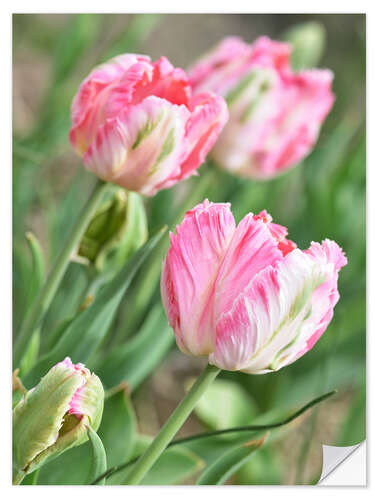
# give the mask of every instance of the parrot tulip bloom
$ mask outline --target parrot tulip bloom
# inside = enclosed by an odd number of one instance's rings
[[[161,189],[167,188],[193,174],[204,161],[228,118],[226,103],[221,97],[209,92],[200,93],[192,97],[192,89],[184,70],[173,67],[165,57],[153,63],[147,55],[123,54],[94,69],[82,83],[73,101],[72,108],[72,127],[70,131],[70,140],[73,147],[83,158],[86,168],[102,179],[119,185],[127,189],[151,196]]]
[[[13,467],[15,482],[19,482],[20,478],[38,468],[48,459],[54,458],[64,451],[88,440],[87,427],[97,430],[100,424],[104,401],[104,391],[99,378],[80,363],[74,365],[68,357],[61,362],[54,366],[42,379],[36,387],[26,392],[13,411]]]
[[[194,92],[214,91],[226,98],[229,111],[229,120],[213,149],[211,155],[218,165],[239,176],[263,179],[271,178],[294,166],[310,153],[317,140],[322,123],[332,107],[334,99],[331,89],[333,75],[332,71],[314,69],[293,73],[290,64],[291,48],[288,44],[270,40],[267,36],[259,38],[250,46],[237,37],[231,37],[225,39],[211,52],[196,63],[188,72]]]
[[[185,353],[197,356],[208,356],[209,363],[222,369],[257,374],[275,371],[293,362],[311,349],[326,329],[333,315],[333,309],[339,298],[337,287],[338,272],[347,262],[343,252],[335,242],[326,239],[320,244],[313,242],[308,250],[299,250],[294,242],[286,239],[287,228],[271,222],[273,218],[264,211],[257,215],[249,214],[236,226],[229,203],[211,203],[207,200],[187,213],[182,223],[170,237],[170,246],[163,264],[161,283],[162,300],[170,324],[174,330],[179,348]]]

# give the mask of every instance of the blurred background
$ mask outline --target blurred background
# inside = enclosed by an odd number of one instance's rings
[[[293,26],[312,21],[320,23],[325,33],[325,48],[319,54],[318,66],[332,69],[336,73],[333,88],[336,98],[334,107],[323,127],[316,148],[304,162],[280,178],[267,182],[243,181],[208,166],[201,169],[201,177],[191,179],[146,201],[150,234],[166,223],[172,228],[182,217],[183,209],[189,208],[206,196],[213,201],[230,201],[237,221],[250,211],[257,212],[266,208],[276,222],[288,227],[290,236],[302,249],[327,237],[336,241],[346,252],[349,264],[340,272],[339,289],[341,297],[329,328],[311,352],[292,365],[276,373],[258,377],[226,372],[207,395],[181,431],[181,436],[208,429],[274,421],[277,415],[295,410],[313,398],[332,389],[339,389],[336,395],[302,416],[280,432],[229,481],[238,484],[312,484],[319,479],[322,459],[321,443],[348,446],[365,439],[365,39],[365,15],[344,14],[320,15],[232,14],[114,15],[18,14],[13,16],[13,260],[14,330],[18,328],[35,293],[35,283],[31,280],[32,264],[25,236],[25,231],[32,231],[41,243],[47,268],[59,250],[95,181],[69,147],[70,105],[78,86],[94,65],[122,52],[148,53],[154,60],[165,54],[175,66],[185,67],[225,36],[239,35],[249,42],[262,35],[284,40]],[[133,340],[134,353],[128,375],[122,377],[130,386],[139,433],[155,434],[180,399],[191,379],[199,373],[205,362],[182,355],[177,349],[160,310],[158,279],[164,247],[157,256],[139,272],[124,298],[108,338],[97,355],[87,364],[106,380],[97,361],[109,349]],[[45,332],[53,331],[76,311],[87,284],[87,274],[83,266],[72,262],[43,326]],[[134,340],[139,332],[157,343],[160,327],[153,321],[156,315],[168,335],[162,346],[144,351],[138,360]],[[129,372],[148,356],[152,359],[142,373]],[[195,479],[193,475],[180,480],[190,485]],[[40,353],[47,349],[42,337]]]

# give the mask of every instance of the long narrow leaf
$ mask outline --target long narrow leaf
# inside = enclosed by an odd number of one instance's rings
[[[235,447],[218,458],[211,466],[207,467],[199,478],[197,482],[198,485],[213,485],[222,484],[226,482],[241,466],[245,464],[252,454],[264,444],[265,437],[257,440],[253,440],[238,447]]]
[[[132,280],[136,272],[147,256],[152,251],[166,229],[162,229],[152,238],[129,260],[127,264],[112,281],[107,284],[100,290],[90,306],[86,309],[71,322],[54,348],[42,358],[25,379],[25,386],[30,387],[34,386],[49,369],[68,355],[75,361],[85,362],[101,342],[111,324],[118,307],[125,292]]]
[[[164,312],[159,303],[150,312],[143,326],[136,336],[122,346],[117,346],[108,354],[100,365],[94,368],[96,372],[106,387],[110,388],[124,381],[129,386],[132,391],[141,383],[161,360],[174,342],[174,336],[169,326]]]

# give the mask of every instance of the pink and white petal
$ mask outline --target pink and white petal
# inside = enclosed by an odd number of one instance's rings
[[[94,69],[82,83],[79,88],[73,100],[72,107],[72,127],[70,133],[70,142],[79,154],[83,154],[91,143],[98,127],[106,118],[103,107],[110,94],[108,88],[120,80],[129,69],[133,66],[138,68],[143,67],[145,71],[151,71],[150,57],[133,54],[126,54],[121,56],[116,57]]]
[[[184,106],[173,105],[166,100],[155,97],[149,97],[139,104],[130,107],[113,120],[108,120],[104,126],[100,127],[97,136],[84,157],[84,162],[87,168],[104,180],[118,184],[128,189],[147,195],[153,195],[162,184],[179,173],[179,159],[183,152],[183,144],[185,125],[190,113]]]
[[[80,419],[84,416],[88,417],[92,426],[96,416],[101,413],[102,409],[98,408],[98,401],[103,401],[104,391],[99,378],[92,372],[84,385],[77,389],[70,403],[70,408],[68,413],[73,414]]]
[[[235,302],[232,310],[219,318],[217,330],[217,347],[215,353],[211,355],[210,362],[222,368],[229,369],[226,365],[231,358],[228,353],[233,351],[231,338],[228,334],[228,324],[242,325],[240,344],[248,346],[241,358],[235,358],[231,369],[257,374],[280,369],[284,364],[285,358],[289,355],[288,348],[297,342],[302,333],[302,328],[310,326],[312,315],[312,297],[315,290],[331,276],[332,264],[315,261],[300,250],[296,249],[281,260],[259,273]]]
[[[238,37],[227,37],[210,51],[202,56],[193,66],[188,69],[189,78],[195,92],[200,92],[210,90],[216,92],[223,88],[223,81],[228,83],[228,80],[235,80],[237,74],[231,74],[227,69],[229,65],[233,71],[233,62],[248,57],[249,53],[249,45],[244,42]],[[225,85],[230,87],[230,82]]]
[[[176,230],[176,235],[171,235],[171,240],[165,267],[162,290],[170,322],[177,333],[177,340],[181,349],[185,352],[200,356],[210,354],[215,348],[215,329],[213,313],[213,302],[214,282],[224,255],[229,245],[235,229],[235,222],[229,204],[211,204],[207,200],[187,213],[182,223]],[[173,289],[169,284],[173,282]]]
[[[303,323],[300,333],[296,341],[283,352],[283,356],[278,361],[278,369],[295,361],[311,349],[323,334],[328,326],[333,316],[333,309],[339,299],[339,295],[337,287],[338,276],[338,272],[347,262],[346,257],[338,245],[334,241],[326,240],[320,245],[317,243],[312,243],[311,247],[303,253],[307,255],[311,256],[312,260],[323,266],[330,266],[331,271],[326,281],[316,288],[311,297],[311,310],[307,321]]]
[[[263,150],[264,144],[274,127],[274,123],[279,113],[280,103],[283,96],[281,92],[282,82],[279,74],[271,68],[252,67],[227,97],[230,115],[229,120],[214,148],[212,154],[217,163],[228,170],[245,177],[254,177],[259,169],[258,162],[254,153]]]
[[[173,67],[173,66],[166,57],[162,57],[152,65],[152,73],[150,78],[139,83],[134,94],[132,103],[136,104],[140,102],[145,98],[152,95],[167,100],[173,104],[189,106],[192,90],[186,74],[182,69]]]
[[[308,70],[284,79],[284,86],[278,116],[269,130],[270,132],[261,149],[253,151],[257,162],[260,166],[259,171],[259,177],[265,178],[274,175],[294,165],[307,156],[317,141],[321,125],[332,107],[335,98],[331,90],[333,74],[330,70]]]
[[[255,40],[255,41],[252,45],[252,64],[264,67],[271,67],[278,71],[281,75],[289,75],[291,72],[290,61],[290,57],[292,50],[292,48],[290,44],[273,40],[265,36],[262,36]]]
[[[230,310],[236,298],[240,295],[259,272],[269,266],[273,266],[278,260],[282,259],[282,254],[278,247],[278,241],[274,238],[269,229],[269,224],[258,218],[252,214],[248,214],[239,224],[235,232],[220,269],[215,286],[215,314],[218,317]]]
[[[181,166],[181,174],[179,180],[189,177],[205,160],[206,156],[213,146],[228,119],[228,113],[227,106],[224,99],[211,93],[202,93],[193,97],[190,103],[191,115],[186,125],[185,136],[185,146],[186,150],[184,160]]]

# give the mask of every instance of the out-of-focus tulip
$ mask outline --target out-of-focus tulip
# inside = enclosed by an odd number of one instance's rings
[[[137,193],[125,191],[117,186],[109,198],[105,200],[93,217],[80,242],[77,254],[79,260],[86,264],[92,264],[98,272],[111,271],[115,272],[123,266],[129,257],[144,244],[147,239],[147,218],[142,199]]]
[[[95,430],[99,427],[103,410],[104,392],[100,379],[89,371],[82,363],[72,364],[70,358],[66,358],[53,367],[42,379],[36,387],[28,391],[13,410],[13,473],[14,481],[18,482],[25,475],[40,467],[46,460],[50,460],[70,448],[78,445],[88,440],[87,431],[88,426]]]
[[[94,69],[82,83],[73,101],[72,108],[72,127],[70,133],[70,141],[75,150],[82,156],[86,168],[102,179],[148,196],[154,195],[159,190],[169,187],[193,174],[202,163],[227,120],[227,106],[222,98],[209,92],[199,93],[193,97],[191,86],[184,71],[173,67],[165,57],[153,63],[147,55],[123,54]]]
[[[292,167],[309,154],[317,140],[322,123],[332,107],[334,99],[331,89],[333,75],[331,71],[314,69],[293,73],[290,64],[291,46],[262,36],[250,45],[235,37],[225,39],[215,48],[195,64],[188,73],[195,92],[213,91],[225,97],[229,111],[229,120],[210,154],[218,165],[237,175],[261,179],[271,178]]]
[[[293,362],[311,349],[326,329],[333,315],[333,309],[339,298],[337,287],[338,271],[348,262],[340,248],[334,241],[325,240],[320,244],[313,242],[308,250],[299,250],[296,244],[286,238],[287,228],[271,222],[272,218],[264,211],[257,215],[249,214],[236,226],[229,204],[216,204],[206,201],[187,213],[182,223],[170,237],[170,246],[163,264],[161,287],[163,303],[170,324],[174,330],[179,348],[185,353],[200,356],[208,356],[209,363],[223,369],[258,374],[275,371]]]

